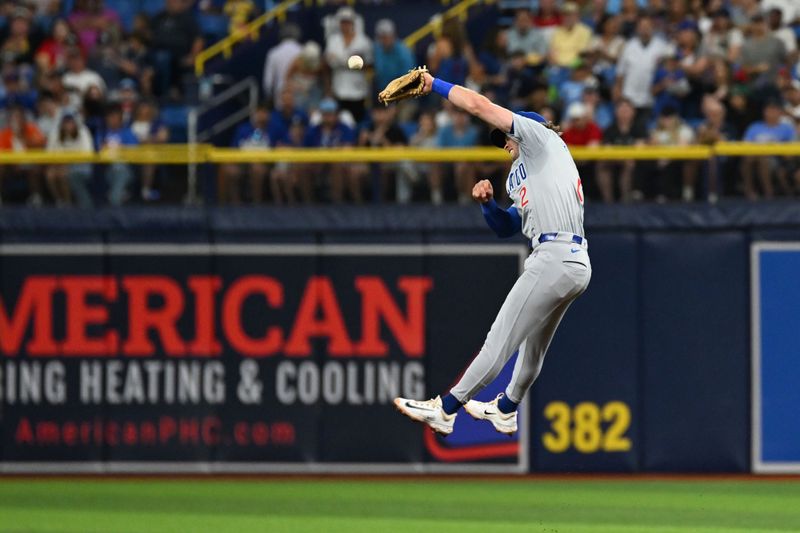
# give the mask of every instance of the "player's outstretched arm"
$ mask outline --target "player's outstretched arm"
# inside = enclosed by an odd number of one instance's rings
[[[462,86],[454,85],[434,77],[425,72],[425,82],[424,93],[434,92],[447,99],[456,106],[473,115],[504,132],[510,132],[513,124],[513,115],[511,111],[501,106],[492,103],[488,98]]]
[[[513,206],[508,210],[501,208],[496,202],[493,197],[493,189],[490,180],[482,180],[473,187],[472,195],[474,200],[480,203],[483,215],[488,225],[499,237],[504,238],[510,237],[521,231],[521,219],[518,210]]]

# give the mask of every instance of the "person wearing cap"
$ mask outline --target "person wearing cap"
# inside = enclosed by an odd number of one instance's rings
[[[369,38],[361,32],[357,32],[355,23],[356,13],[352,8],[346,6],[339,9],[336,16],[339,24],[339,31],[332,34],[326,41],[325,54],[325,60],[331,70],[331,92],[341,108],[349,111],[358,123],[365,118],[366,100],[370,88],[367,78],[367,68],[373,64],[373,46]],[[364,69],[349,69],[348,64],[348,58],[354,55],[361,56],[364,62]]]
[[[770,34],[764,15],[759,13],[751,18],[749,34],[742,47],[741,58],[741,66],[749,81],[757,88],[762,88],[773,85],[776,79],[779,67],[786,61],[786,51],[782,41]]]
[[[303,50],[303,46],[299,43],[301,35],[300,29],[296,24],[286,23],[280,29],[281,42],[268,52],[265,61],[262,85],[267,100],[272,102],[276,110],[281,108],[281,94],[286,84],[289,69]]]
[[[71,205],[74,197],[78,206],[84,209],[92,208],[92,200],[88,189],[88,185],[92,172],[91,163],[75,163],[67,165],[48,165],[45,176],[48,189],[57,206],[64,206]],[[49,134],[46,147],[48,152],[72,152],[93,153],[94,147],[90,132],[80,119],[79,115],[70,110],[63,113],[60,118],[57,125]]]
[[[304,44],[301,52],[288,69],[285,85],[293,92],[296,105],[304,109],[309,110],[317,108],[324,95],[323,68],[321,49],[317,43],[310,41]]]
[[[217,199],[219,204],[226,204],[237,205],[241,203],[241,181],[244,174],[249,177],[250,185],[250,199],[253,204],[260,204],[263,200],[263,193],[264,183],[269,174],[270,167],[263,163],[238,164],[234,163],[221,165],[218,176],[218,184]],[[270,113],[269,108],[265,103],[261,103],[257,107],[251,118],[239,125],[235,132],[230,146],[242,150],[265,150],[275,146],[275,139],[270,137],[269,126]]]
[[[374,84],[378,92],[382,90],[390,81],[414,68],[414,59],[410,50],[402,41],[397,38],[395,26],[390,19],[381,19],[376,23],[375,30],[374,65]]]
[[[491,423],[495,430],[509,435],[517,432],[517,408],[540,373],[546,352],[555,331],[570,304],[587,289],[592,272],[583,225],[583,186],[577,167],[556,126],[537,113],[520,111],[516,113],[494,103],[486,97],[462,86],[452,84],[425,73],[423,95],[433,92],[494,128],[490,135],[492,142],[509,154],[512,167],[502,181],[513,206],[506,210],[496,203],[493,183],[486,178],[473,185],[472,198],[479,203],[486,221],[499,237],[509,237],[521,232],[532,246],[532,253],[524,263],[524,270],[506,297],[480,351],[454,387],[444,394],[429,400],[419,400],[397,397],[394,401],[396,408],[411,419],[424,423],[434,431],[446,435],[452,433],[457,413],[463,406],[471,416]],[[472,399],[495,379],[516,351],[518,355],[511,379],[504,392],[490,402],[479,402]]]
[[[339,107],[336,101],[330,98],[325,98],[320,102],[319,109],[321,117],[320,123],[310,128],[307,132],[304,141],[304,146],[316,148],[320,147],[329,148],[352,147],[357,143],[357,136],[355,130],[344,123],[340,118]],[[365,177],[359,166],[355,172],[347,164],[331,164],[322,166],[316,165],[308,165],[303,179],[309,180],[317,176],[322,177],[331,201],[335,203],[340,203],[344,201],[346,187],[354,203],[363,203],[362,187]]]
[[[569,68],[575,63],[581,53],[587,49],[592,39],[592,33],[590,28],[579,20],[578,6],[573,2],[566,2],[562,8],[562,23],[553,33],[550,42],[549,60],[551,64],[564,68]]]
[[[730,11],[724,7],[711,14],[712,20],[710,29],[706,32],[701,41],[701,46],[704,55],[723,59],[733,63],[738,61],[744,40],[744,36],[740,28],[732,24]]]
[[[768,199],[774,197],[773,173],[778,180],[784,193],[791,194],[786,175],[789,165],[788,159],[777,156],[749,156],[742,159],[742,173],[744,180],[744,191],[746,198],[753,200],[758,198],[759,194],[756,188],[755,179],[757,175],[763,196]],[[747,129],[743,138],[744,142],[759,143],[785,143],[794,141],[796,137],[796,132],[790,120],[784,120],[782,104],[778,99],[771,98],[765,102],[763,113],[763,120],[752,123]]]

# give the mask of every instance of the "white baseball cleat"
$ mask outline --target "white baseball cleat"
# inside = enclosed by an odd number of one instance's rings
[[[427,425],[435,432],[445,436],[452,433],[456,414],[447,414],[442,408],[442,403],[441,399],[438,395],[435,399],[419,401],[399,397],[394,399],[394,404],[399,411],[413,420],[421,422]]]
[[[492,423],[496,431],[507,435],[511,435],[517,431],[517,412],[505,413],[499,410],[498,405],[499,398],[503,397],[503,392],[490,402],[481,402],[473,400],[468,401],[464,406],[465,410],[474,418],[478,420],[486,420]]]

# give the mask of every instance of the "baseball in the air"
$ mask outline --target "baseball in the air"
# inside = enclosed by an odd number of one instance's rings
[[[357,55],[349,56],[348,63],[348,68],[355,70],[361,70],[364,64],[363,58]]]

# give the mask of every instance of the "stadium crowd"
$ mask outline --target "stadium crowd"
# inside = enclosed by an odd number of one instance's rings
[[[794,141],[800,132],[800,67],[797,42],[800,31],[800,3],[791,0],[587,0],[576,2],[537,0],[527,8],[507,11],[476,40],[461,22],[448,23],[427,47],[409,51],[391,19],[384,18],[368,28],[357,9],[345,5],[323,20],[323,40],[308,39],[297,25],[282,24],[279,43],[268,51],[263,70],[263,105],[232,133],[229,144],[240,148],[368,146],[469,147],[488,144],[488,128],[438,98],[425,98],[388,107],[377,105],[373,96],[394,77],[423,62],[437,77],[475,89],[499,104],[515,109],[536,110],[560,125],[567,145],[689,145],[741,140],[758,143]],[[199,10],[212,9],[229,17],[231,32],[238,32],[257,10],[250,0],[203,1],[165,0],[162,12],[136,15],[126,30],[115,12],[99,0],[77,0],[67,13],[60,2],[2,2],[0,33],[0,105],[3,109],[0,149],[96,150],[122,145],[170,142],[170,132],[159,118],[159,104],[183,100],[184,81],[205,42],[195,19]],[[216,170],[216,200],[223,204],[393,201],[468,202],[471,187],[477,178],[491,178],[501,192],[506,164],[440,164],[407,162],[379,164],[226,164]],[[701,196],[786,197],[800,193],[800,164],[792,157],[717,158],[707,161],[612,161],[579,163],[589,197],[608,202],[691,200]],[[0,194],[15,181],[7,200],[88,207],[99,202],[89,183],[100,179],[106,202],[117,206],[136,194],[140,202],[157,200],[157,167],[116,163],[98,170],[88,165],[0,167]],[[364,70],[347,69],[347,57],[356,54],[365,58]]]

